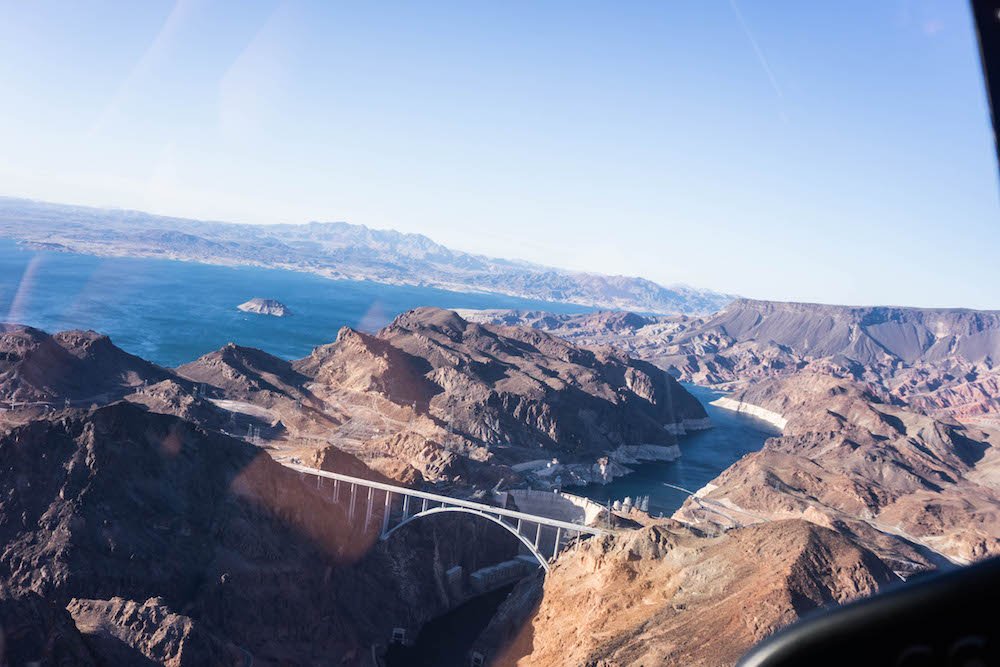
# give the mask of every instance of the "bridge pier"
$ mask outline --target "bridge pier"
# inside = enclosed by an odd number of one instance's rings
[[[351,486],[350,495],[349,516],[348,514],[349,522],[353,522],[353,518],[355,510],[356,502],[356,493],[357,485],[352,483]]]
[[[374,490],[373,487],[368,487],[367,500],[366,511],[364,523],[364,530],[367,531],[372,516],[373,510],[373,494]]]
[[[388,529],[390,515],[392,492],[385,490],[385,497],[383,517],[381,532],[380,535],[385,535]]]

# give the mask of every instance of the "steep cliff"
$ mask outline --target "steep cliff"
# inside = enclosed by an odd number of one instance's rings
[[[756,642],[814,609],[869,595],[898,580],[874,554],[834,531],[801,521],[783,521],[737,529],[713,538],[677,524],[658,525],[614,537],[588,541],[577,553],[564,556],[546,579],[541,602],[527,624],[495,661],[498,666],[597,665],[731,665]]]
[[[371,664],[372,645],[385,646],[393,627],[407,627],[415,634],[423,623],[456,603],[444,584],[445,570],[460,564],[466,572],[514,556],[518,542],[494,524],[441,517],[406,527],[387,542],[377,541],[379,515],[369,523],[347,520],[346,498],[334,504],[329,490],[274,462],[266,452],[245,442],[210,432],[172,416],[155,414],[123,401],[92,410],[55,415],[0,432],[0,487],[8,490],[0,500],[0,631],[6,631],[8,655],[73,664],[256,664]]]
[[[919,569],[944,557],[960,563],[1000,554],[1000,485],[995,474],[1000,464],[1000,432],[940,420],[883,402],[859,385],[818,373],[800,373],[786,378],[763,381],[732,397],[783,415],[787,420],[782,436],[769,439],[763,450],[747,455],[716,478],[697,497],[686,502],[675,516],[693,521],[732,523],[717,513],[705,510],[704,502],[725,509],[731,519],[741,523],[788,517],[802,517],[852,535],[902,572]]]

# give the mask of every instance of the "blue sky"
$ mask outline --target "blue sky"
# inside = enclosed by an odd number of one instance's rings
[[[974,33],[965,1],[846,1],[834,3],[749,1],[359,3],[239,2],[15,2],[0,2],[0,194],[224,220],[269,223],[338,220],[423,233],[454,248],[584,270],[641,275],[665,284],[681,282],[754,297],[842,303],[1000,308],[1000,190]]]

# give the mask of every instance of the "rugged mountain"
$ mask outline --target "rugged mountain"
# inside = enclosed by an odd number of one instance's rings
[[[875,555],[834,531],[802,521],[791,520],[744,527],[712,537],[677,524],[657,525],[611,538],[592,539],[576,553],[564,555],[546,579],[541,604],[496,665],[696,665],[713,666],[734,664],[752,645],[812,610],[872,594],[898,580]]]
[[[998,421],[1000,413],[1000,312],[882,307],[855,307],[759,301],[740,299],[710,317],[645,317],[620,313],[596,313],[581,315],[555,315],[537,312],[487,311],[465,314],[474,321],[527,325],[564,337],[580,345],[611,344],[667,370],[682,380],[734,389],[762,379],[793,374],[808,366],[835,376],[865,382],[886,398],[938,416],[952,416],[975,421]]]
[[[0,395],[15,405],[2,416],[7,423],[23,422],[47,411],[101,405],[123,398],[154,412],[174,415],[216,432],[236,435],[273,449],[282,457],[322,463],[337,457],[319,453],[332,445],[401,482],[452,482],[483,487],[522,479],[510,466],[559,459],[545,484],[589,480],[626,472],[623,463],[677,456],[676,435],[709,425],[703,407],[672,378],[650,364],[629,358],[611,349],[585,350],[533,329],[473,325],[450,311],[427,308],[405,313],[375,336],[343,328],[336,342],[320,347],[305,358],[291,363],[261,351],[229,344],[173,371],[161,368],[119,350],[108,338],[91,332],[65,332],[53,335],[25,327],[10,326],[0,334]]]
[[[66,331],[51,335],[30,327],[0,323],[0,401],[19,403],[44,403],[69,401],[73,404],[113,400],[147,383],[154,383],[173,377],[171,372],[124,351],[112,344],[109,338],[91,331]]]
[[[369,280],[382,283],[427,286],[463,291],[474,290],[548,301],[650,312],[713,312],[731,300],[730,296],[680,285],[667,288],[641,278],[570,272],[518,261],[498,259],[451,250],[421,235],[374,229],[342,222],[276,225],[231,224],[163,217],[133,211],[109,210],[0,198],[0,236],[16,239],[42,249],[67,250],[89,254],[164,257],[219,264],[244,264],[301,270],[336,279]]]
[[[676,434],[709,426],[703,407],[672,378],[648,363],[634,360],[610,349],[582,350],[558,338],[527,328],[492,327],[469,323],[450,310],[423,308],[403,314],[375,336],[344,328],[334,343],[316,348],[310,356],[288,364],[262,352],[230,345],[177,369],[181,376],[206,386],[216,405],[246,413],[255,411],[270,424],[281,424],[282,430],[264,434],[268,444],[304,461],[312,458],[317,447],[329,443],[356,456],[380,472],[398,480],[461,481],[490,485],[517,477],[509,467],[526,462],[558,458],[562,464],[582,464],[585,474],[609,455],[627,461],[676,455]],[[565,482],[579,473],[567,467]]]
[[[244,400],[251,397],[258,401],[267,399],[274,400],[282,397],[296,399],[304,397],[302,388],[309,378],[294,370],[291,363],[257,349],[244,347],[231,343],[222,348],[203,356],[191,363],[177,367],[178,374],[195,382],[207,384],[222,391],[219,393],[233,400]]]
[[[856,384],[820,373],[801,372],[788,377],[763,381],[729,400],[762,407],[787,419],[782,436],[769,439],[762,450],[745,456],[685,503],[674,517],[694,522],[728,525],[796,517],[834,528],[865,544],[902,573],[947,560],[963,563],[1000,553],[1000,432],[933,418],[883,401]]]
[[[706,417],[702,406],[675,381],[648,363],[633,360],[610,349],[584,350],[551,335],[523,328],[495,328],[467,322],[454,312],[432,308],[422,308],[403,314],[377,335],[377,339],[397,351],[407,365],[405,371],[367,375],[366,380],[380,382],[382,393],[396,401],[425,404],[453,427],[486,443],[531,449],[541,446],[569,454],[595,454],[630,445],[669,445],[675,442],[673,434],[689,427],[701,428]],[[319,364],[318,378],[330,368],[321,348],[300,366]],[[333,363],[334,373],[342,367]],[[346,364],[352,371],[358,364]]]
[[[173,417],[152,414],[122,401],[84,415],[38,420],[0,436],[3,487],[13,491],[0,501],[0,544],[0,577],[15,589],[35,591],[63,606],[75,598],[94,600],[163,598],[163,605],[198,619],[223,636],[235,637],[238,644],[265,652],[266,635],[282,634],[304,642],[303,628],[316,624],[295,607],[342,617],[346,613],[319,599],[326,568],[345,559],[338,554],[351,536],[339,507],[328,507],[293,474],[247,443],[209,434]],[[337,639],[317,642],[342,653],[349,631]],[[317,519],[301,514],[312,505]]]
[[[347,507],[333,503],[330,493],[273,461],[266,452],[245,442],[203,430],[176,417],[148,412],[125,401],[92,410],[50,415],[0,432],[0,540],[0,620],[6,633],[8,655],[22,665],[45,658],[48,664],[161,664],[184,665],[371,664],[372,644],[385,644],[393,627],[417,628],[455,603],[443,585],[446,570],[458,564],[470,571],[516,554],[516,542],[499,527],[444,518],[402,531],[389,542],[378,542],[376,531],[346,520]]]
[[[908,364],[940,361],[956,355],[974,364],[1000,357],[1000,312],[976,311],[956,309],[932,309],[881,307],[856,307],[759,301],[742,299],[704,322],[700,330],[714,330],[739,342],[753,340],[786,347],[800,355],[813,358],[842,355],[865,365],[875,365],[889,358]]]
[[[407,312],[374,336],[344,328],[336,341],[293,363],[232,344],[171,372],[135,359],[94,333],[48,334],[18,327],[0,334],[5,366],[0,389],[44,398],[45,413],[5,411],[0,432],[0,614],[14,657],[77,664],[367,664],[396,627],[412,632],[459,601],[446,583],[455,564],[468,572],[514,555],[518,544],[499,527],[450,515],[416,523],[384,542],[346,517],[329,492],[277,463],[271,455],[374,478],[455,485],[454,491],[524,481],[534,463],[559,459],[567,476],[578,466],[612,465],[616,456],[671,449],[677,431],[705,425],[702,407],[666,372],[609,347],[585,348],[532,327],[476,324],[450,311],[428,308]],[[785,433],[731,467],[667,521],[585,544],[563,556],[545,582],[540,601],[530,582],[520,586],[482,640],[496,650],[513,633],[506,664],[728,664],[753,643],[812,609],[872,593],[902,575],[950,561],[962,562],[1000,552],[1000,461],[996,432],[922,414],[871,388],[821,368],[833,357],[821,357],[730,397],[786,416]],[[592,314],[583,329],[602,327],[609,337],[649,326],[689,326],[693,320],[665,321],[625,314]],[[80,394],[93,409],[63,400]]]
[[[242,415],[236,421],[232,412],[222,409],[204,394],[202,385],[121,350],[106,336],[90,331],[67,331],[51,334],[21,325],[0,325],[0,404],[4,409],[0,414],[0,423],[17,424],[56,411],[65,411],[109,404],[122,398],[154,412],[175,415],[214,430],[245,430],[249,422],[260,427],[260,417]]]

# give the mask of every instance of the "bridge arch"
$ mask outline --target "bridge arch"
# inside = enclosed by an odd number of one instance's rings
[[[381,541],[387,540],[394,532],[419,518],[442,513],[465,513],[480,517],[499,525],[519,539],[522,543],[536,559],[547,574],[550,569],[548,561],[539,551],[532,542],[512,526],[498,517],[476,509],[456,506],[439,506],[419,512],[408,517],[381,535]]]

